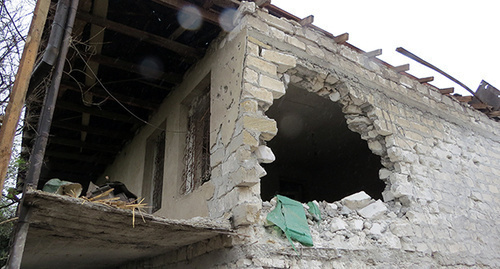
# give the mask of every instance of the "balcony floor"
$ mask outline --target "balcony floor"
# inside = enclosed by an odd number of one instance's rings
[[[148,214],[144,214],[145,223],[139,214],[135,214],[135,227],[132,226],[132,211],[114,208],[103,204],[84,202],[80,199],[37,191],[30,191],[25,194],[25,201],[30,207],[30,225],[21,268],[111,268],[130,261],[155,256],[174,249],[223,234],[234,234],[231,230],[231,226],[229,220],[213,220],[205,218],[197,218],[186,220],[175,220],[162,218]]]

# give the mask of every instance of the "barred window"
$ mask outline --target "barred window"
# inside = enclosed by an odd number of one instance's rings
[[[211,175],[210,162],[209,140],[210,134],[210,99],[209,90],[206,93],[195,98],[191,103],[189,107],[188,118],[188,126],[186,138],[186,147],[184,157],[185,166],[183,176],[183,183],[182,187],[183,193],[188,194],[209,180]]]

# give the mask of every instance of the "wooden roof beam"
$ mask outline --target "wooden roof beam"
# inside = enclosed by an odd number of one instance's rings
[[[46,154],[44,155],[51,157],[81,161],[82,162],[92,163],[107,164],[111,164],[114,160],[114,158],[98,156],[94,156],[84,155],[80,153],[76,153],[62,152],[47,150]]]
[[[115,58],[108,57],[103,55],[94,55],[88,60],[110,67],[130,72],[138,74],[143,75],[143,72],[150,72],[153,74],[158,74],[157,79],[165,81],[172,84],[178,84],[182,81],[182,77],[180,74],[170,73],[165,73],[153,68],[145,67],[141,67],[137,64],[128,62]]]
[[[454,91],[454,87],[449,87],[451,88],[447,88],[439,89],[440,93],[444,95],[453,93]]]
[[[115,154],[119,152],[120,151],[120,147],[116,145],[104,144],[96,144],[78,140],[68,139],[55,136],[57,137],[50,137],[49,139],[49,143],[66,146],[78,148],[81,148],[103,152]]]
[[[404,72],[411,70],[410,69],[410,65],[408,64],[403,64],[405,65],[396,66],[391,69],[397,73]]]
[[[205,9],[209,9],[214,5],[214,1],[212,0],[206,0],[204,4],[203,3],[203,8]]]
[[[117,93],[111,93],[117,100],[113,98],[108,99],[110,100],[124,104],[145,109],[150,110],[150,111],[154,110],[158,107],[160,103],[152,101],[135,98],[130,96]],[[91,92],[94,96],[102,98],[106,98],[110,97],[107,91],[102,88],[97,86],[91,87],[86,87],[80,88],[74,83],[67,81],[63,81],[61,84],[61,88],[65,88],[77,92]]]
[[[453,97],[460,102],[464,102],[468,103],[468,102],[472,101],[473,97],[474,96],[468,96],[454,95]]]
[[[67,123],[59,122],[53,122],[51,127],[80,132],[87,132],[87,133],[111,138],[122,139],[124,140],[129,139],[133,136],[133,132],[115,129],[102,128],[98,127]]]
[[[264,7],[269,5],[271,4],[271,0],[254,0],[255,4],[260,7]]]
[[[429,77],[419,78],[418,81],[420,83],[426,83],[430,82],[434,80],[434,77],[433,76]]]
[[[478,109],[488,109],[492,107],[487,104],[483,103],[472,103],[474,104],[470,104],[473,108]]]
[[[307,26],[313,24],[314,20],[314,16],[312,15],[310,15],[300,20],[299,23],[302,26]]]
[[[343,34],[336,36],[333,38],[334,40],[337,44],[341,44],[347,42],[349,38],[349,34],[347,33],[343,33]]]
[[[117,121],[135,124],[139,123],[141,124],[144,123],[131,115],[118,113],[104,110],[94,107],[89,107],[68,102],[60,100],[59,99],[56,105],[56,109],[61,109],[90,114],[90,115]]]
[[[382,49],[376,49],[378,50],[374,50],[369,52],[364,53],[364,57],[365,56],[369,58],[372,58],[382,55]]]
[[[149,43],[165,48],[174,52],[184,57],[189,61],[194,62],[198,59],[201,58],[205,51],[194,48],[188,46],[172,40],[159,36],[153,34],[148,32],[124,25],[116,22],[111,21],[107,19],[86,13],[78,12],[76,18],[105,28]]]
[[[178,10],[185,6],[190,5],[194,5],[190,2],[189,2],[181,0],[154,0],[152,1],[168,7],[171,8]],[[217,13],[204,9],[200,8],[199,11],[203,19],[210,23],[215,25],[219,25],[219,16]]]

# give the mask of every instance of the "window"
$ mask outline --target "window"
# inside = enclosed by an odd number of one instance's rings
[[[143,184],[143,196],[151,207],[150,213],[153,213],[157,211],[161,208],[164,172],[165,152],[165,131],[158,130],[149,138],[147,142],[144,179]]]
[[[189,105],[187,133],[186,138],[186,146],[184,158],[184,162],[185,166],[183,176],[183,186],[182,184],[183,193],[188,194],[209,180],[211,175],[210,162],[209,140],[210,136],[210,96],[209,87],[205,93],[194,98]]]

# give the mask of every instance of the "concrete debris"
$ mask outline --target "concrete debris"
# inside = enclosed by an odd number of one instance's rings
[[[371,203],[372,198],[363,191],[360,192],[356,193],[346,197],[341,200],[342,203],[350,209],[355,210],[360,209],[366,206]]]
[[[330,231],[335,232],[340,230],[344,230],[348,227],[347,226],[346,222],[339,218],[333,218],[330,223]]]
[[[259,162],[264,163],[271,163],[275,160],[275,156],[271,149],[269,147],[262,145],[260,146],[259,146],[255,152],[257,158]]]
[[[358,213],[365,218],[372,219],[378,218],[388,210],[386,205],[380,200],[377,200],[377,201],[365,207],[360,210],[358,210]]]
[[[383,245],[391,249],[402,249],[402,237],[406,238],[413,233],[409,221],[400,218],[396,218],[396,213],[391,211],[397,211],[401,209],[400,205],[386,204],[380,200],[376,201],[363,191],[350,195],[338,201],[331,203],[324,201],[317,203],[321,213],[322,219],[317,222],[313,222],[312,216],[306,212],[308,208],[307,204],[303,204],[304,209],[308,218],[308,222],[315,247],[356,250],[365,249],[370,246],[375,247]],[[285,237],[276,233],[275,230],[267,226],[266,238],[260,240],[272,241],[285,247],[289,244]],[[276,201],[271,200],[271,202],[264,202],[262,208],[262,216],[265,216],[274,206]]]

